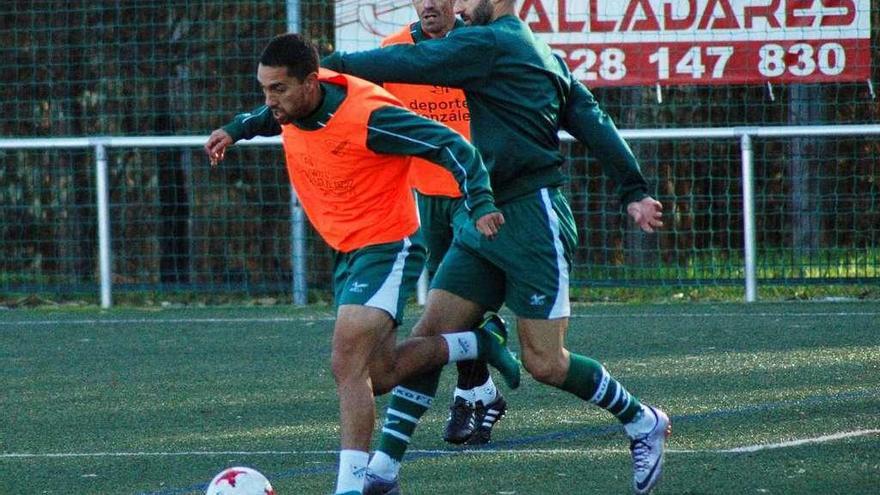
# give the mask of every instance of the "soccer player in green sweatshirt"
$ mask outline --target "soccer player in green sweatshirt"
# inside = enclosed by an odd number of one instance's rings
[[[563,126],[601,158],[604,170],[615,180],[628,213],[647,233],[661,226],[662,205],[647,194],[647,186],[630,151],[609,118],[600,110],[589,92],[573,78],[569,71],[515,14],[515,0],[457,0],[455,10],[469,27],[454,30],[445,38],[351,54],[336,53],[324,59],[323,66],[378,82],[421,83],[463,88],[471,114],[471,140],[483,156],[499,208],[504,213],[506,227],[492,240],[483,239],[464,221],[456,225],[456,238],[435,276],[424,313],[413,331],[417,335],[429,335],[473,327],[483,313],[505,304],[516,314],[524,367],[537,381],[569,392],[612,413],[622,423],[630,439],[633,465],[633,487],[637,493],[649,493],[662,473],[666,437],[671,430],[670,420],[662,410],[641,404],[597,360],[569,351],[563,344],[570,314],[568,286],[571,257],[578,239],[572,213],[559,188],[565,183],[557,131]],[[388,407],[388,416],[379,448],[370,463],[365,494],[399,494],[399,463],[425,406],[407,402],[406,397],[394,396]],[[440,373],[429,373],[404,382],[401,387],[433,397]]]

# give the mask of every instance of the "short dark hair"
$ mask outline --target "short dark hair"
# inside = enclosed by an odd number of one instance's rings
[[[318,53],[314,44],[295,33],[285,33],[277,36],[270,41],[262,52],[259,62],[262,66],[279,67],[286,67],[288,75],[297,78],[301,83],[311,72],[317,72],[319,65]]]

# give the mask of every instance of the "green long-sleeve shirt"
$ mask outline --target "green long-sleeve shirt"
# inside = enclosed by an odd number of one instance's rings
[[[624,201],[628,202],[646,195],[646,185],[633,155],[590,93],[572,77],[569,70],[554,57],[546,44],[536,39],[530,29],[515,16],[504,16],[487,25],[455,29],[442,39],[425,40],[413,45],[397,45],[356,53],[335,53],[322,60],[322,66],[378,82],[396,82],[430,84],[463,88],[471,115],[471,139],[483,156],[498,204],[544,187],[562,185],[566,179],[561,168],[563,158],[559,149],[558,132],[562,124],[576,138],[599,154],[606,172],[616,180]]]
[[[376,153],[385,154],[417,156],[439,164],[450,170],[460,185],[465,205],[472,218],[476,219],[497,209],[494,204],[492,190],[489,185],[489,177],[480,156],[473,146],[456,133],[443,125],[417,115],[403,108],[391,105],[374,109],[369,118],[367,130],[367,148]],[[234,141],[261,136],[273,136],[281,134],[281,127],[267,107],[263,105],[251,112],[239,114],[223,128]],[[321,81],[323,96],[321,104],[312,114],[292,123],[303,130],[316,130],[323,127],[346,97],[345,87]]]
[[[561,123],[561,127],[588,148],[601,164],[603,171],[615,184],[623,207],[634,201],[638,201],[648,196],[648,185],[630,148],[619,133],[612,119],[600,107],[593,94],[570,74],[571,88]],[[568,67],[562,59],[558,59],[561,66],[568,72]]]

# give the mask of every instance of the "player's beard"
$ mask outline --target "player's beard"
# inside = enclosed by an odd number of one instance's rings
[[[475,8],[472,14],[470,15],[468,24],[473,26],[484,25],[491,23],[494,12],[494,10],[490,0],[482,0]]]
[[[313,114],[320,105],[323,98],[323,91],[318,83],[318,86],[301,84],[290,89],[283,97],[277,99],[269,108],[277,122],[281,125],[291,124],[296,121],[306,118]]]
[[[314,108],[309,109],[308,101],[308,94],[306,88],[302,87],[299,91],[288,99],[280,102],[275,106],[270,108],[277,122],[281,125],[291,124],[293,121],[301,119],[311,114]]]
[[[275,118],[279,125],[285,125],[291,123],[292,120],[290,116],[283,111],[284,110],[279,109],[277,115],[274,110],[272,110],[274,119]]]

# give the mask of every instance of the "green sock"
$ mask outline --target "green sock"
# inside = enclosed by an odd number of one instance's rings
[[[398,462],[402,460],[413,433],[420,419],[429,408],[437,389],[442,369],[420,375],[406,381],[392,390],[392,397],[386,409],[386,416],[377,450],[386,454],[392,459]]]
[[[573,394],[610,412],[624,424],[632,421],[641,409],[641,404],[638,399],[625,390],[621,384],[614,379],[610,375],[600,363],[587,357],[571,353],[568,375],[560,388]]]

